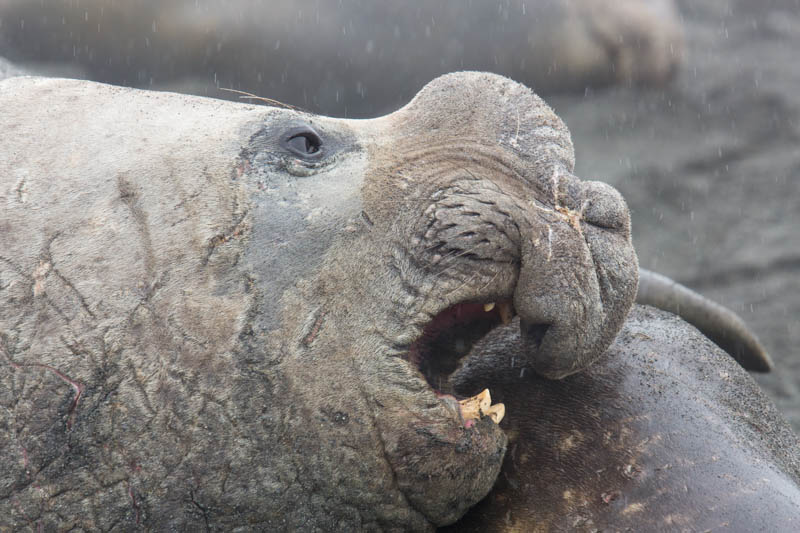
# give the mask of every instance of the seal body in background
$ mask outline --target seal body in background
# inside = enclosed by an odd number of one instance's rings
[[[689,531],[728,529],[738,531],[795,531],[800,523],[800,458],[797,437],[753,380],[734,359],[673,314],[637,305],[607,353],[587,370],[556,382],[542,379],[519,362],[519,337],[513,328],[495,330],[480,342],[452,378],[455,389],[465,395],[479,387],[489,386],[495,399],[505,403],[509,414],[501,424],[510,438],[502,473],[491,494],[453,527],[453,531]]]
[[[64,62],[80,69],[88,79],[149,89],[158,89],[236,99],[238,94],[218,90],[222,87],[237,89],[333,116],[370,117],[402,107],[427,81],[450,71],[470,69],[492,71],[525,83],[540,94],[584,90],[612,85],[661,87],[674,77],[683,62],[683,26],[672,0],[514,0],[506,2],[467,2],[451,0],[417,4],[352,0],[332,3],[309,0],[248,0],[232,3],[209,0],[114,2],[84,0],[79,5],[56,1],[1,0],[0,5],[0,45],[10,59],[35,68],[42,63]]]

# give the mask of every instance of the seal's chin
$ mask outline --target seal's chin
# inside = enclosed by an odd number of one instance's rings
[[[492,405],[490,393],[488,389],[471,398],[464,398],[456,395],[449,384],[449,377],[458,367],[462,358],[469,354],[474,344],[498,326],[510,323],[516,314],[510,299],[493,302],[465,302],[454,305],[437,314],[424,328],[420,337],[411,344],[405,358],[417,368],[442,401],[457,407],[466,427],[471,427],[478,418],[487,417],[499,424],[506,412],[503,404]]]

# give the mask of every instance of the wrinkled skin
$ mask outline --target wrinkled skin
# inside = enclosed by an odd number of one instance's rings
[[[545,531],[797,531],[800,526],[800,449],[796,436],[750,376],[729,356],[681,319],[662,311],[636,306],[610,349],[589,369],[558,382],[543,379],[526,368],[518,332],[513,327],[497,328],[479,342],[453,375],[451,385],[465,394],[488,385],[495,399],[504,402],[510,413],[501,424],[510,438],[501,476],[492,492],[451,529],[458,532]]]
[[[627,206],[610,186],[573,177],[573,150],[566,127],[532,91],[503,77],[461,72],[434,80],[406,108],[371,121],[343,121],[298,112],[62,80],[15,78],[0,85],[0,337],[0,527],[92,530],[108,528],[318,530],[388,529],[425,530],[453,522],[492,488],[506,449],[506,435],[487,418],[466,425],[452,398],[437,394],[407,355],[412,343],[439,312],[459,302],[512,301],[522,324],[519,331],[527,364],[546,377],[563,377],[586,367],[612,342],[636,294],[637,262],[631,245]]]
[[[501,2],[446,0],[416,3],[363,0],[324,2],[317,0],[171,0],[122,1],[0,0],[0,51],[13,61],[41,68],[62,62],[78,70],[75,75],[109,83],[237,99],[237,94],[220,91],[218,87],[238,89],[334,116],[371,117],[404,105],[428,80],[454,70],[488,70],[508,76],[533,88],[539,94],[587,89],[611,84],[660,86],[672,80],[683,60],[682,23],[672,0],[516,0]]]

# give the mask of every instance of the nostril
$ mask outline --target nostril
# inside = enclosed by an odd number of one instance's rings
[[[538,350],[540,347],[546,334],[550,327],[550,324],[530,324],[524,321],[520,321],[520,332],[525,345],[531,348]]]

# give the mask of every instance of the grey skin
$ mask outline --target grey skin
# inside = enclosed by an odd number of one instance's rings
[[[692,327],[670,313],[636,305],[612,346],[597,362],[584,371],[556,382],[541,378],[524,365],[518,331],[512,327],[498,328],[477,344],[450,381],[455,390],[465,395],[489,386],[494,401],[504,401],[508,414],[501,424],[510,438],[501,476],[492,492],[451,529],[458,532],[735,531],[787,532],[800,530],[800,444],[790,428],[750,376],[730,357]]]
[[[625,202],[612,187],[573,176],[573,147],[563,123],[526,87],[493,74],[459,73],[435,79],[404,109],[368,122],[331,119],[293,111],[59,79],[13,78],[0,83],[0,400],[0,529],[106,529],[427,530],[453,522],[491,490],[502,464],[507,436],[488,419],[465,425],[453,398],[436,394],[408,353],[434,316],[457,303],[514,302],[526,364],[547,377],[563,377],[586,367],[610,345],[635,299],[638,271]]]
[[[447,0],[416,3],[366,0],[340,0],[332,3],[315,0],[238,0],[234,3],[217,0],[148,0],[126,1],[0,0],[0,48],[10,59],[24,64],[63,62],[79,67],[93,80],[150,89],[157,88],[234,99],[240,95],[219,91],[219,86],[241,90],[335,116],[375,116],[404,105],[427,81],[452,70],[476,69],[497,72],[529,85],[539,94],[600,87],[611,84],[660,86],[672,80],[683,61],[683,27],[672,0],[517,0],[498,2]]]

